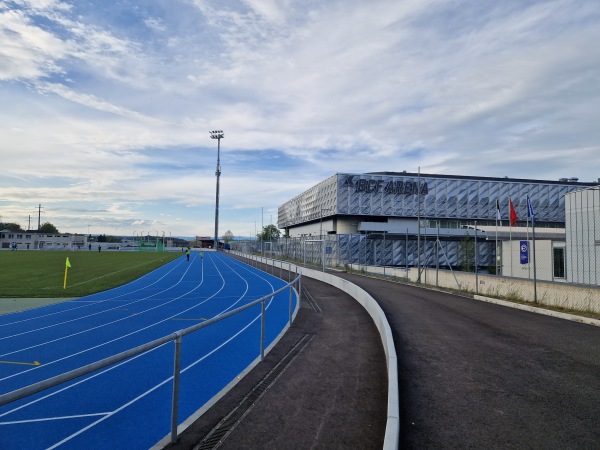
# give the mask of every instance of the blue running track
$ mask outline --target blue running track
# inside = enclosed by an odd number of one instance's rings
[[[77,368],[170,334],[232,310],[275,291],[287,283],[220,253],[205,252],[203,259],[198,252],[192,252],[189,263],[183,256],[127,285],[78,299],[41,308],[0,316],[0,395]],[[27,398],[0,407],[0,449],[148,449],[169,434],[173,380],[174,344],[168,343],[151,351]],[[260,305],[258,305],[184,337],[182,345],[179,423],[191,416],[260,357]],[[265,347],[269,346],[287,325],[289,314],[289,289],[267,302]],[[297,299],[294,293],[293,308],[297,310]]]

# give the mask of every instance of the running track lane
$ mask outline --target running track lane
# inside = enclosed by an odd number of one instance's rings
[[[32,310],[0,316],[0,388],[1,394],[65,372],[166,335],[229,311],[268,294],[285,285],[283,281],[219,253],[206,252],[203,259],[194,251],[188,263],[184,256],[124,286],[71,301]],[[42,448],[149,448],[169,433],[170,424],[174,344],[166,344],[147,353],[52,389],[0,408],[0,449]],[[183,338],[179,415],[180,424],[233,380],[260,356],[260,305]],[[290,292],[286,290],[267,303],[267,320],[265,346],[270,345],[287,324]]]

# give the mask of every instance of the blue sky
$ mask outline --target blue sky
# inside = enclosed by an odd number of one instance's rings
[[[216,145],[208,130],[225,130],[221,144],[220,235],[230,229],[235,236],[250,235],[263,224],[276,223],[278,206],[336,172],[399,171],[469,175],[556,179],[569,176],[592,182],[600,178],[600,78],[600,4],[597,0],[515,1],[388,0],[176,0],[114,1],[0,0],[0,147],[2,158],[0,177],[0,221],[37,225],[37,206],[42,204],[42,222],[50,221],[62,232],[121,234],[145,233],[178,236],[212,235],[214,231]]]

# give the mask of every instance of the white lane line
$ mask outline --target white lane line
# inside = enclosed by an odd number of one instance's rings
[[[110,311],[112,311],[147,300],[160,294],[162,294],[176,287],[179,283],[179,282],[167,288],[146,297],[133,301],[122,303],[111,308],[88,315],[81,316],[67,321],[60,322],[33,330],[0,338],[2,340],[23,335],[34,332],[43,330],[88,318]],[[12,353],[0,354],[0,357],[24,350],[28,350],[42,345],[73,336],[74,335],[68,335],[54,340],[45,342],[34,346],[23,348],[13,351]],[[85,333],[85,332],[121,321],[130,318],[128,317],[124,317],[114,321],[105,323],[96,327],[85,330],[75,334]],[[141,312],[141,313],[152,310],[163,305],[166,305],[178,299],[179,298],[175,298],[160,305]],[[190,269],[188,268],[180,279],[181,280]],[[200,284],[204,281],[201,279]]]
[[[51,365],[79,355],[112,343],[120,340],[143,331],[157,325],[170,320],[174,317],[193,309],[202,304],[215,297],[220,291],[224,289],[225,285],[222,285],[219,290],[202,302],[194,305],[175,314],[141,328],[108,341],[105,341],[99,344],[65,356],[56,360],[44,363],[44,365],[22,371],[5,377],[0,379],[2,381],[25,374],[33,370],[47,367]],[[19,351],[42,346],[51,343],[82,334],[86,332],[130,318],[128,317],[124,318],[89,329],[40,344],[19,350]],[[169,303],[176,301],[180,298],[190,294],[201,286],[203,282],[203,279],[195,288],[172,300]],[[161,307],[168,303],[165,303],[148,309],[139,314],[142,314]],[[7,353],[4,355],[9,355],[18,351]]]
[[[122,361],[105,369],[92,374],[78,381],[76,381],[49,394],[44,395],[41,397],[19,406],[0,414],[0,418],[28,407],[68,390],[94,379],[126,364],[150,353],[168,344],[164,344],[141,354],[137,355],[127,360]]]
[[[74,303],[86,302],[87,304],[73,308],[63,310],[39,316],[31,317],[26,319],[0,324],[0,327],[2,327],[45,318],[48,317],[59,314],[63,314],[91,306],[97,303],[107,302],[148,288],[161,281],[177,268],[181,263],[175,265],[162,276],[147,286],[109,298],[101,300],[81,300],[71,301]],[[131,283],[135,283],[150,275],[147,274]],[[98,295],[98,293],[85,297],[92,297]],[[115,289],[124,288],[121,286]],[[106,295],[106,291],[101,293]]]
[[[112,272],[113,273],[108,273],[104,275],[91,279],[78,283],[72,284],[71,287],[82,285],[89,283],[93,281],[101,279],[111,275],[119,273],[130,269],[130,267],[126,268],[124,268],[120,270]],[[151,263],[148,261],[136,265],[131,267],[139,267],[143,265]]]
[[[109,414],[81,429],[53,445],[46,450],[52,450],[67,442],[104,421],[150,394],[167,383],[172,381],[174,377],[171,376],[153,387],[115,410]],[[236,333],[216,347],[198,359],[181,370],[181,374],[198,364],[216,352],[235,339],[253,324],[260,319],[261,314],[259,314],[245,326]]]
[[[29,423],[50,421],[65,420],[83,418],[101,416],[105,416],[111,413],[105,412],[103,413],[98,413],[77,415],[65,416],[52,417],[35,419],[23,420],[7,422],[0,422],[0,426],[7,425],[23,424]]]
[[[89,414],[88,417],[101,416],[100,419],[76,432],[50,447],[48,449],[54,449],[114,415],[148,395],[168,382],[172,381],[173,377],[171,376],[140,395],[111,412],[105,413]],[[198,359],[181,370],[181,373],[184,373],[210,356],[235,339],[246,330],[260,318],[260,313],[236,333],[216,347]],[[53,393],[10,411],[0,415],[1,417],[28,406],[32,404],[88,381],[129,362],[148,353],[147,352],[111,367],[106,370],[96,374]],[[215,295],[225,287],[226,283],[218,267],[213,262],[213,265],[221,277],[224,283],[219,291]],[[258,276],[254,273],[250,274],[264,280],[274,289],[273,285],[263,277]],[[243,279],[248,287],[248,281],[235,271],[234,272]],[[243,293],[234,304],[239,302],[248,289]],[[229,307],[218,314],[222,314],[232,307]]]

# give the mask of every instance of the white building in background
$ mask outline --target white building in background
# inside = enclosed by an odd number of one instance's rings
[[[14,231],[6,229],[0,231],[0,249],[10,249],[12,243],[16,244],[16,250],[69,250],[82,249],[87,246],[87,235],[82,234],[60,233],[56,234],[34,231]]]
[[[596,186],[565,194],[566,249],[567,279],[570,282],[596,285],[600,285],[600,186]]]
[[[498,258],[499,274],[509,277],[534,279],[534,267],[533,263],[534,251],[533,231],[532,227],[483,226],[477,228],[485,234],[487,241],[497,241],[498,247]],[[551,281],[566,281],[565,228],[535,228],[535,275],[538,280]]]

